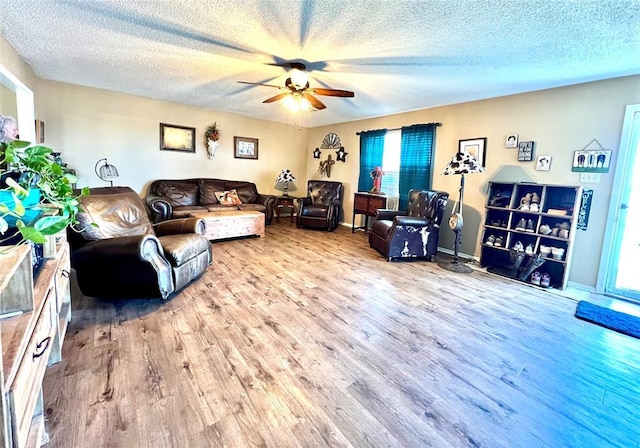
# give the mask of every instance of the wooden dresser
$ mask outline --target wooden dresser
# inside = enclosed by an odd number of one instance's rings
[[[354,203],[352,225],[352,233],[359,229],[368,229],[368,218],[375,215],[377,210],[386,208],[387,200],[386,196],[373,194],[365,192],[356,192],[354,195]],[[365,215],[365,219],[364,226],[355,227],[355,218],[357,214]]]
[[[0,412],[0,447],[5,448],[39,447],[49,439],[45,431],[42,383],[47,365],[60,362],[63,341],[71,315],[71,307],[69,279],[70,265],[68,244],[62,233],[45,247],[45,261],[34,284],[30,245],[23,245],[12,249],[9,253],[0,255],[0,311],[3,316],[0,322],[0,336],[2,351],[2,368],[0,372],[1,401]]]

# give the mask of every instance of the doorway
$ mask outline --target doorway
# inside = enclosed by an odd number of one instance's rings
[[[629,105],[626,109],[617,164],[616,175],[613,187],[609,216],[613,218],[608,225],[605,237],[605,246],[609,250],[603,250],[602,267],[604,272],[599,276],[598,289],[607,294],[640,303],[640,277],[637,266],[640,261],[640,178],[637,174],[640,170],[640,105]]]

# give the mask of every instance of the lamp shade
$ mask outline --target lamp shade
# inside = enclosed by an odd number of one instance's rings
[[[275,189],[280,190],[284,192],[284,196],[288,196],[288,190],[294,191],[297,189],[293,183],[289,183],[295,181],[295,178],[292,173],[289,169],[283,169],[277,177],[276,179],[276,183],[274,187]]]
[[[119,175],[117,168],[113,165],[108,164],[107,159],[103,158],[98,161],[95,166],[95,171],[98,177],[102,180],[106,182],[110,182],[113,187],[113,180],[120,176]],[[105,162],[101,165],[100,164],[101,162]]]
[[[464,152],[459,152],[455,154],[442,173],[444,175],[458,175],[485,172],[485,168],[481,165],[478,162],[472,155]]]
[[[276,180],[276,182],[289,182],[294,181],[296,180],[292,173],[289,169],[283,169],[278,176]]]

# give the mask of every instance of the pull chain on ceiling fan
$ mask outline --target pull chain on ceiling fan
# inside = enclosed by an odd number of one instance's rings
[[[237,81],[243,84],[264,86],[277,88],[285,91],[267,99],[262,103],[270,103],[289,98],[291,103],[297,104],[298,111],[307,104],[316,109],[321,110],[326,108],[325,104],[311,94],[326,96],[343,97],[355,97],[354,92],[345,90],[320,88],[310,88],[306,71],[306,67],[303,63],[297,62],[293,62],[282,65],[288,67],[292,69],[291,76],[286,79],[284,87],[271,84]]]

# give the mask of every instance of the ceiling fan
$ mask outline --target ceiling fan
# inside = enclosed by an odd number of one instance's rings
[[[291,63],[279,64],[284,67],[289,67],[292,69],[291,76],[286,79],[284,87],[271,84],[258,83],[241,81],[237,82],[244,84],[265,86],[277,88],[284,91],[263,101],[263,103],[271,103],[283,99],[290,98],[299,103],[305,100],[314,108],[319,110],[327,108],[324,104],[312,94],[327,96],[342,97],[355,97],[354,92],[345,90],[321,88],[310,88],[305,64],[298,62],[289,62]]]

